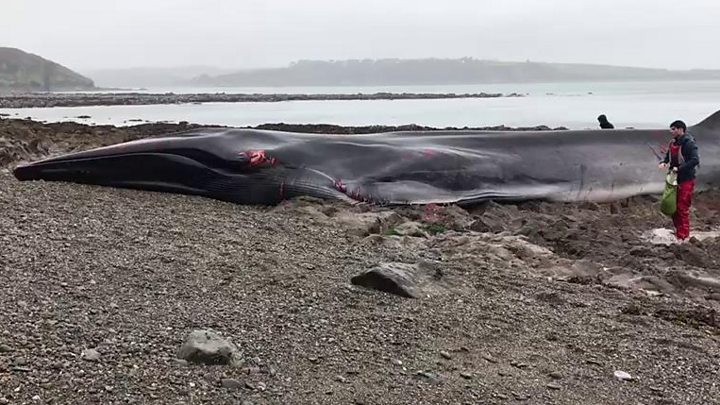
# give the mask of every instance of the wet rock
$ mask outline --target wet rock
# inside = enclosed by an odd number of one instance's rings
[[[221,364],[226,365],[236,365],[240,363],[240,355],[236,346],[216,333],[209,330],[195,330],[189,334],[177,354],[178,358],[186,360],[190,362],[213,365]]]

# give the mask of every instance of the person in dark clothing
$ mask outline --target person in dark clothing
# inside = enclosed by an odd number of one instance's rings
[[[601,129],[614,129],[614,128],[613,124],[609,122],[606,116],[607,115],[602,114],[600,115],[599,115],[597,119],[598,119],[600,126]]]
[[[684,240],[689,237],[690,231],[689,213],[696,174],[696,168],[699,164],[699,159],[698,148],[693,137],[687,131],[686,125],[683,121],[677,120],[670,124],[670,132],[673,138],[669,145],[664,160],[658,165],[662,169],[667,169],[677,173],[677,209],[673,217],[673,223],[675,227],[675,235],[678,240]]]

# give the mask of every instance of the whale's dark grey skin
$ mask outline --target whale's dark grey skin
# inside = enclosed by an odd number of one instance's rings
[[[363,135],[322,135],[239,129],[213,129],[196,130],[182,134],[141,140],[51,158],[15,168],[14,173],[19,180],[53,180],[200,195],[236,203],[272,205],[289,198],[304,195],[355,202],[360,201],[382,204],[454,203],[467,205],[487,200],[607,201],[637,195],[662,192],[665,174],[657,168],[658,158],[670,139],[669,130],[589,130],[517,132],[459,131],[394,132]],[[720,111],[689,129],[699,147],[701,164],[698,171],[697,188],[720,186]]]

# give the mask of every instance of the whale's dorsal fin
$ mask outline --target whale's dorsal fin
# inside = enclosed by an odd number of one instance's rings
[[[699,123],[693,126],[704,129],[720,129],[720,110],[709,116]]]

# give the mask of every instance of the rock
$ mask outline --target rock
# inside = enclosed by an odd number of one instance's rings
[[[22,358],[16,358],[13,362],[12,364],[15,366],[24,366],[28,364],[28,360],[26,358]]]
[[[617,370],[619,371],[615,371],[614,374],[615,378],[616,378],[621,381],[628,381],[633,379],[633,377],[628,373],[623,371]]]
[[[84,349],[81,354],[81,358],[87,361],[94,362],[99,361],[101,356],[99,352],[97,350],[93,349]]]
[[[561,388],[562,387],[554,383],[549,383],[545,386],[549,389],[554,390],[560,390]]]
[[[368,235],[381,233],[383,229],[389,229],[394,224],[400,221],[400,216],[391,211],[382,211],[380,212],[369,212],[363,213],[341,212],[333,218],[333,222],[341,225],[348,229],[349,233],[359,236],[364,237]]]
[[[231,390],[236,390],[241,389],[244,385],[243,383],[236,379],[227,378],[221,380],[221,386],[224,388]]]
[[[413,298],[418,298],[420,294],[416,272],[417,270],[415,266],[402,263],[383,263],[378,266],[353,277],[352,276],[351,283],[357,285],[386,292],[404,297]]]
[[[8,353],[13,351],[12,347],[6,344],[0,344],[0,353]]]
[[[175,358],[177,359],[173,359],[175,364],[179,366],[180,366],[184,367],[189,365],[188,361],[187,361],[183,359],[179,359]]]
[[[262,371],[260,367],[243,367],[242,370],[242,372],[249,375],[254,374],[258,374]]]
[[[402,236],[425,237],[429,236],[428,232],[423,228],[422,224],[415,222],[406,222],[392,228],[394,234]]]
[[[448,360],[452,359],[452,357],[450,353],[446,351],[441,351],[440,354],[442,357]]]
[[[460,375],[463,378],[469,380],[473,378],[473,375],[471,373],[465,372],[461,372]]]
[[[559,372],[552,372],[548,374],[550,377],[556,380],[562,379],[563,377],[563,375]]]
[[[495,233],[503,231],[503,226],[502,222],[498,219],[490,216],[484,216],[478,218],[470,224],[469,228],[473,231],[484,233]]]
[[[236,346],[213,331],[207,330],[195,330],[189,334],[185,341],[177,353],[177,357],[191,362],[212,365],[238,365],[240,362],[240,355]]]
[[[436,384],[440,382],[439,376],[433,373],[424,371],[417,371],[415,375],[422,378],[426,379],[427,381],[431,383]]]
[[[442,208],[439,213],[439,217],[435,223],[449,229],[460,231],[468,230],[474,221],[473,217],[464,209],[456,205],[449,205]]]

